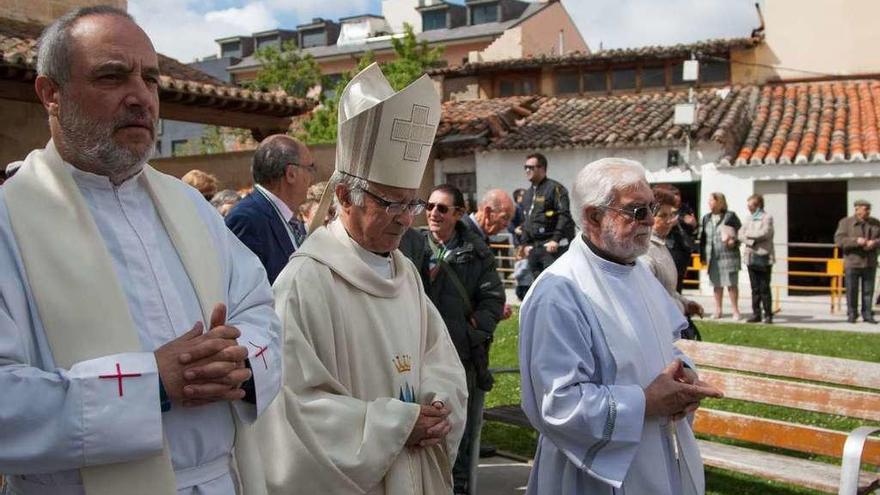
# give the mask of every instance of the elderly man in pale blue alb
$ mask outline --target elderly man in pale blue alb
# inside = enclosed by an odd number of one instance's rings
[[[584,233],[574,239],[571,248],[537,279],[525,301],[521,313],[520,355],[523,409],[541,436],[528,487],[528,494],[564,495],[589,494],[691,495],[704,493],[703,467],[688,417],[705,396],[719,397],[722,393],[699,379],[685,356],[673,344],[687,324],[680,310],[645,265],[635,260],[648,249],[653,222],[653,196],[640,163],[611,157],[589,164],[579,174],[573,189],[573,212]]]

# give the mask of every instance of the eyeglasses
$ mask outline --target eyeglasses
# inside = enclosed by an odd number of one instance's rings
[[[535,165],[524,165],[523,168],[527,171],[531,171],[537,168],[537,166]]]
[[[456,210],[460,208],[456,206],[450,206],[438,203],[428,202],[425,205],[425,210],[429,212],[433,211],[436,208],[440,213],[445,215],[451,210]]]
[[[406,212],[412,215],[420,215],[425,209],[425,203],[419,200],[411,203],[407,202],[393,202],[381,197],[365,188],[358,188],[362,191],[374,199],[379,205],[383,207],[388,214],[396,216]]]
[[[619,208],[608,206],[600,206],[600,208],[615,211],[624,214],[637,221],[643,221],[647,218],[649,214],[653,216],[656,213],[658,205],[656,203],[652,203],[646,206],[637,206],[630,208]]]

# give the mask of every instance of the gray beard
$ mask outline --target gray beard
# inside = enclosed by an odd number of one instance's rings
[[[141,152],[117,145],[113,138],[113,132],[132,119],[142,118],[145,111],[130,111],[125,115],[108,122],[97,121],[88,118],[74,101],[68,100],[59,113],[59,121],[66,151],[70,155],[68,161],[88,165],[96,174],[106,176],[117,183],[139,172],[151,156],[155,148],[155,134],[151,145]],[[155,130],[156,123],[152,125]]]
[[[611,255],[619,259],[631,262],[635,260],[640,256],[646,254],[649,248],[650,242],[650,228],[647,231],[649,235],[645,236],[643,241],[636,241],[635,238],[627,240],[620,240],[611,222],[604,222],[602,227],[601,236],[604,245],[603,249]]]

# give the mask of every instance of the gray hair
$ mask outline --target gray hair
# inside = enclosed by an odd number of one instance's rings
[[[583,221],[583,210],[588,207],[595,207],[610,206],[618,192],[624,191],[643,182],[647,183],[644,167],[638,161],[615,157],[609,157],[594,161],[586,165],[577,175],[572,191],[573,204],[577,208],[578,214],[577,218]]]
[[[74,24],[81,18],[94,15],[110,15],[120,17],[135,23],[133,17],[123,10],[115,7],[104,5],[84,7],[70,11],[56,20],[45,29],[41,35],[38,42],[37,75],[46,76],[60,86],[64,86],[70,79],[70,68],[72,61],[72,41],[70,32]]]
[[[238,193],[238,192],[230,189],[226,189],[218,192],[213,196],[210,202],[215,208],[219,208],[221,206],[225,204],[232,203],[237,203],[241,198]]]
[[[286,136],[282,137],[270,136],[259,145],[253,157],[251,169],[253,179],[256,184],[267,185],[275,182],[283,177],[288,164],[300,165],[300,157],[301,153],[300,144],[295,140]]]
[[[369,184],[367,180],[336,170],[330,178],[330,186],[332,191],[335,191],[336,185],[343,185],[349,193],[349,198],[352,204],[359,207],[364,207],[364,198],[363,189],[368,188]],[[338,197],[334,193],[334,203],[339,211],[341,209]]]

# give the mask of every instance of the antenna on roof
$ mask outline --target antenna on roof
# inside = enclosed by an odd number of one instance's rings
[[[760,23],[759,27],[752,30],[751,37],[755,38],[764,34],[765,24],[764,20],[760,6],[756,1],[755,6]]]

